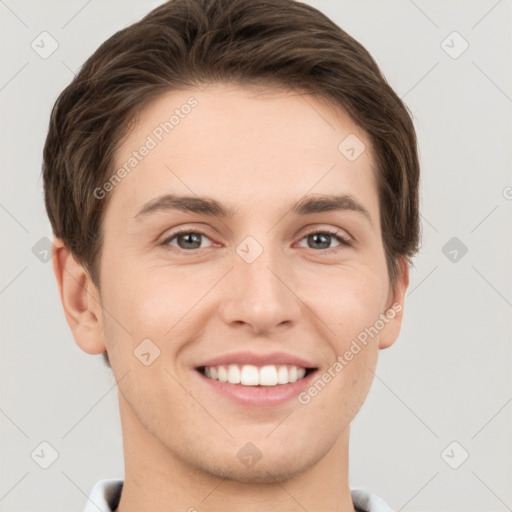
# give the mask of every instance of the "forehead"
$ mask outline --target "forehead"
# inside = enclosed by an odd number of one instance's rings
[[[296,91],[258,90],[227,84],[211,84],[204,89],[194,88],[168,92],[156,99],[141,111],[127,136],[116,152],[115,171],[124,168],[123,178],[117,182],[113,191],[112,203],[127,213],[163,192],[228,198],[233,207],[248,205],[259,199],[280,201],[286,197],[291,201],[309,193],[350,193],[367,196],[369,203],[376,198],[373,157],[369,137],[345,112],[325,99]],[[347,144],[362,152],[356,159],[347,158]]]

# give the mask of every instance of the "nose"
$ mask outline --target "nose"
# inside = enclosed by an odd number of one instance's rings
[[[233,268],[224,279],[221,297],[220,313],[224,322],[232,327],[245,328],[259,335],[264,335],[294,326],[300,317],[302,303],[296,292],[296,281],[293,270],[285,260],[285,255],[265,246],[263,252],[252,261],[235,252],[233,256]]]

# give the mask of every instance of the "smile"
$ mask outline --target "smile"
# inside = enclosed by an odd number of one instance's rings
[[[311,368],[306,368],[294,365],[273,365],[257,366],[249,364],[240,365],[236,364],[226,364],[228,365],[206,366],[199,367],[198,371],[207,378],[230,384],[239,384],[242,386],[275,386],[293,383],[303,379],[315,369]]]

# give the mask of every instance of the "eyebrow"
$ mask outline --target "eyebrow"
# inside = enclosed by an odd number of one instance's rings
[[[224,218],[232,218],[238,210],[237,208],[227,207],[212,198],[193,196],[180,196],[173,194],[165,194],[147,202],[135,216],[135,220],[140,221],[156,212],[175,210]],[[368,210],[354,199],[350,194],[334,195],[320,195],[306,196],[293,205],[289,209],[292,214],[303,216],[319,213],[337,211],[352,211],[362,214],[373,227],[372,220]]]

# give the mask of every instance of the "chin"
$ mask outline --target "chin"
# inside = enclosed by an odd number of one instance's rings
[[[261,453],[261,458],[249,467],[245,466],[236,456],[232,458],[231,454],[219,454],[218,457],[222,462],[204,459],[204,453],[202,460],[196,459],[193,464],[196,470],[216,477],[239,483],[251,483],[272,484],[289,480],[301,474],[313,466],[321,459],[324,454],[320,453],[315,457],[310,454],[300,453],[300,457],[293,453],[286,454],[273,452],[267,455]]]
[[[273,484],[277,482],[284,482],[302,473],[307,469],[308,465],[297,467],[292,465],[281,459],[279,462],[267,461],[266,465],[261,461],[251,468],[245,468],[242,464],[238,464],[229,466],[219,466],[203,468],[204,471],[216,477],[239,483],[244,483],[251,484],[255,483],[264,484]]]

